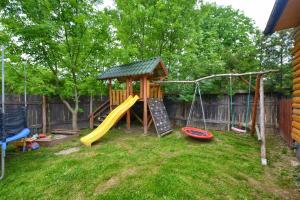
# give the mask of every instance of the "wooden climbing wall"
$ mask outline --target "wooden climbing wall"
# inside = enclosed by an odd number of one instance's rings
[[[153,121],[158,136],[162,136],[171,132],[172,131],[172,127],[170,122],[169,117],[164,104],[162,100],[160,99],[149,98],[148,100],[148,104],[149,108]]]

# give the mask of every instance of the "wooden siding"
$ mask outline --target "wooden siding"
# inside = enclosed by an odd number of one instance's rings
[[[292,102],[293,116],[291,125],[292,133],[292,138],[298,142],[299,144],[300,142],[300,126],[298,126],[298,123],[300,123],[300,29],[298,28],[296,29],[295,30],[294,37],[295,43],[294,41],[293,58],[292,64],[293,66],[293,97]]]

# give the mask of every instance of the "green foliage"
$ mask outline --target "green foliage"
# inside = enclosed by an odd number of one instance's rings
[[[105,68],[102,66],[109,66],[139,60],[147,59],[158,55],[162,57],[169,71],[168,79],[183,80],[190,80],[213,74],[221,73],[254,71],[264,69],[279,69],[281,72],[266,78],[266,84],[267,90],[289,94],[291,85],[291,62],[290,49],[292,45],[292,38],[290,32],[282,32],[266,37],[255,27],[253,21],[240,12],[230,7],[220,7],[215,4],[205,3],[194,0],[189,1],[183,0],[164,1],[158,0],[134,0],[128,1],[116,0],[114,9],[99,9],[101,2],[96,0],[91,1],[85,0],[75,1],[71,0],[55,1],[44,0],[40,1],[30,0],[26,1],[1,1],[0,42],[8,46],[10,56],[16,57],[15,66],[23,66],[24,59],[29,65],[28,76],[32,82],[30,91],[34,93],[59,95],[65,98],[75,98],[80,95],[106,93],[107,89],[104,83],[95,79]],[[228,79],[217,79],[204,82],[201,86],[203,93],[228,93]],[[178,94],[180,100],[190,101],[193,93],[194,88],[190,86],[166,85],[164,89],[167,94]],[[239,80],[235,80],[235,90],[246,89],[247,85]],[[17,84],[10,87],[12,91],[19,91],[21,87]],[[19,79],[15,74],[9,84],[13,84]],[[17,57],[25,53],[22,60]]]
[[[8,1],[2,8],[3,13],[1,21],[5,29],[9,34],[12,40],[5,44],[21,54],[26,53],[25,61],[31,65],[35,74],[29,74],[29,77],[34,77],[36,84],[44,82],[43,77],[47,75],[50,80],[46,80],[47,86],[54,87],[55,91],[46,89],[44,93],[60,95],[67,98],[74,97],[75,93],[82,94],[93,94],[101,92],[101,88],[98,81],[96,81],[96,75],[100,70],[97,65],[101,65],[106,64],[102,60],[105,53],[103,53],[107,48],[107,42],[109,38],[108,30],[109,20],[105,11],[99,11],[94,8],[101,1],[51,1],[45,0],[41,1],[30,0],[26,1]],[[94,82],[88,89],[84,84]],[[32,90],[35,91],[40,91],[39,87]],[[48,74],[52,71],[52,75]]]
[[[277,69],[280,71],[274,74],[270,77],[266,83],[267,90],[272,91],[279,92],[287,95],[291,94],[292,88],[291,89],[292,83],[292,68],[291,64],[292,58],[292,54],[291,50],[293,46],[293,39],[292,34],[290,30],[286,31],[281,31],[270,36],[261,36],[257,40],[257,48],[259,49],[258,58],[259,62],[260,60],[260,65],[262,69]]]

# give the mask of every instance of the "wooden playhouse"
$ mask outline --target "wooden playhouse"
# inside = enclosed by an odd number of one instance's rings
[[[107,114],[127,99],[131,95],[137,95],[141,98],[139,100],[142,104],[142,116],[139,115],[131,109],[126,112],[126,125],[129,130],[131,126],[131,117],[134,116],[143,126],[144,133],[147,133],[150,126],[153,123],[159,136],[169,133],[171,129],[170,121],[163,103],[163,93],[160,85],[153,81],[162,80],[167,77],[168,73],[166,68],[161,58],[160,57],[156,57],[145,61],[140,61],[122,65],[110,67],[97,78],[100,80],[107,80],[109,89],[108,94],[109,98],[92,113],[90,117],[90,124],[91,128],[95,126],[95,121],[98,119],[100,123],[104,120]],[[120,85],[120,84],[124,86],[116,90],[113,85]]]

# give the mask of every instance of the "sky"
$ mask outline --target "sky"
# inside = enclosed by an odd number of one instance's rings
[[[235,9],[241,10],[247,16],[253,19],[255,23],[259,28],[260,30],[264,30],[272,10],[275,0],[203,0],[206,2],[215,2],[219,5],[223,6],[225,5],[226,6],[230,5],[231,6]]]
[[[264,30],[273,7],[275,0],[204,0],[204,2],[214,2],[218,5],[223,6],[231,6],[235,9],[237,9],[241,11],[247,16],[253,19],[256,25],[260,30]],[[114,3],[113,0],[103,0],[103,7],[114,7]]]

